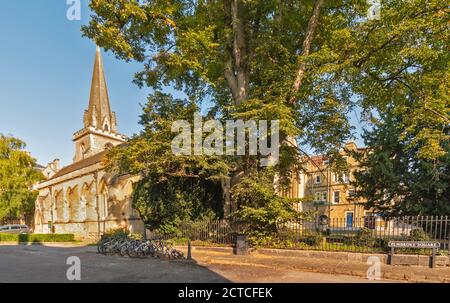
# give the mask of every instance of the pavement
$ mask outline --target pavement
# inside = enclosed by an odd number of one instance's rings
[[[282,260],[278,257],[272,257],[234,256],[226,251],[213,252],[197,249],[193,251],[193,261],[172,261],[149,258],[145,259],[133,259],[126,257],[101,255],[96,253],[96,248],[92,246],[71,246],[59,244],[55,246],[37,245],[2,245],[0,247],[0,282],[35,282],[39,283],[56,282],[74,282],[68,280],[66,274],[70,269],[71,264],[67,265],[67,259],[72,256],[78,257],[81,262],[81,282],[152,282],[161,283],[182,282],[186,283],[245,282],[278,282],[319,283],[355,283],[376,282],[363,277],[344,275],[333,273],[319,273],[293,267],[280,266]]]
[[[389,265],[382,262],[386,255],[366,255],[350,253],[341,254],[334,252],[301,251],[291,250],[269,250],[265,249],[257,250],[246,256],[236,256],[231,253],[232,249],[222,248],[209,248],[195,247],[192,252],[193,256],[200,265],[212,268],[228,265],[230,266],[255,267],[271,269],[281,273],[296,272],[302,272],[305,276],[307,272],[314,273],[321,273],[331,277],[334,282],[347,282],[347,279],[360,279],[365,282],[419,282],[450,283],[450,267],[447,265],[434,268],[430,268],[426,266],[404,265]],[[289,278],[280,277],[280,281],[297,282]],[[256,278],[255,282],[264,281],[264,277]],[[374,266],[376,260],[379,260],[377,267]],[[376,276],[378,280],[373,280]]]

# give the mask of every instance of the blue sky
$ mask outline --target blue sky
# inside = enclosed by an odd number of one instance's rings
[[[71,139],[74,132],[82,128],[83,111],[87,109],[95,49],[94,42],[81,36],[80,27],[89,21],[88,0],[82,0],[81,21],[69,21],[66,17],[68,6],[65,0],[0,0],[0,38],[0,133],[19,137],[27,143],[27,148],[41,165],[59,157],[64,165],[71,164],[74,151]],[[140,89],[131,83],[134,73],[139,70],[140,65],[121,62],[112,55],[103,53],[103,58],[112,108],[118,115],[118,130],[127,135],[139,132],[138,118],[140,111],[140,104],[144,103],[150,90]]]
[[[15,136],[27,142],[27,148],[40,164],[46,164],[55,158],[60,158],[63,165],[71,164],[74,151],[71,134],[83,127],[83,113],[88,104],[91,77],[95,52],[95,46],[92,41],[81,36],[80,26],[89,22],[88,0],[82,0],[81,21],[69,21],[65,15],[69,7],[64,0],[0,0],[0,35],[1,39],[0,56],[0,133]],[[140,105],[145,101],[150,89],[140,89],[131,83],[134,73],[140,69],[140,65],[135,63],[126,63],[115,59],[113,55],[102,53],[112,109],[117,113],[119,131],[128,136],[139,131],[138,119],[141,109]],[[358,127],[354,114],[350,114],[353,124]]]

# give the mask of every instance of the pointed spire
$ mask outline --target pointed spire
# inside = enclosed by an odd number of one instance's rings
[[[94,64],[90,95],[89,106],[85,114],[85,127],[92,127],[110,132],[115,132],[116,128],[115,122],[115,116],[113,112],[111,112],[107,86],[104,73],[104,70],[100,48],[97,45]]]

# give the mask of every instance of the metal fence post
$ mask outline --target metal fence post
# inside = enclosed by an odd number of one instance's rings
[[[447,249],[448,253],[450,259],[450,236],[449,234],[448,241]]]
[[[448,218],[448,216],[445,216],[444,221],[446,223],[442,224],[444,225],[444,231],[442,235],[441,236],[443,240],[444,246],[443,248],[445,249],[445,239],[448,238],[447,249],[448,255],[450,258],[450,232],[449,234],[450,224]]]

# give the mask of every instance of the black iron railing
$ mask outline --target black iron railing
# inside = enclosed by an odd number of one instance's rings
[[[189,240],[206,245],[230,245],[234,243],[237,234],[246,234],[252,246],[279,248],[304,249],[339,251],[368,252],[388,252],[388,242],[392,240],[417,241],[435,241],[440,243],[441,253],[449,250],[450,216],[424,216],[383,218],[375,216],[358,218],[337,218],[310,220],[280,223],[270,230],[262,230],[247,223],[225,220],[216,220],[203,222],[185,223],[181,224],[176,232],[168,233],[162,233],[158,231],[153,231],[149,233],[150,238],[174,239],[181,242]]]

